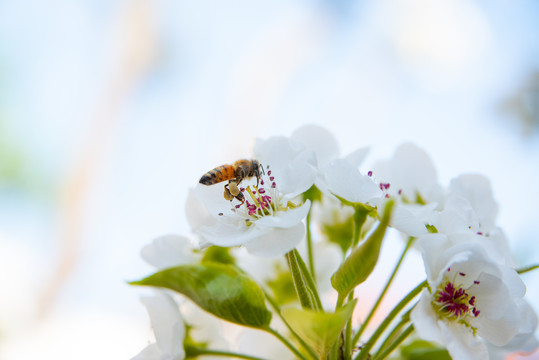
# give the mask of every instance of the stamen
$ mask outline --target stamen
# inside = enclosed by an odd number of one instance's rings
[[[372,177],[373,173],[372,171],[368,171],[367,175],[370,177]]]

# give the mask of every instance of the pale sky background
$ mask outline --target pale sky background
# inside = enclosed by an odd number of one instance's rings
[[[139,256],[140,248],[163,233],[188,234],[184,205],[188,190],[208,168],[249,156],[255,138],[289,134],[299,126],[310,123],[326,126],[338,138],[343,154],[369,144],[371,150],[363,171],[376,160],[389,157],[401,142],[412,141],[427,151],[436,165],[442,185],[461,173],[478,172],[489,177],[500,208],[498,223],[504,228],[520,265],[539,262],[539,127],[539,3],[535,1],[475,1],[459,0],[281,1],[41,1],[0,1],[0,169],[13,169],[0,171],[0,267],[3,283],[0,301],[0,360],[25,359],[129,359],[151,340],[146,312],[138,298],[145,291],[124,284],[152,272]],[[422,277],[421,266],[410,265],[400,274],[404,293]],[[539,311],[539,272],[526,275],[529,302]],[[393,255],[389,243],[384,251],[390,259]]]

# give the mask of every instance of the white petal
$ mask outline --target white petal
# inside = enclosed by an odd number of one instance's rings
[[[169,295],[163,293],[159,293],[150,297],[143,297],[141,300],[147,309],[155,336],[157,345],[163,354],[172,356],[169,359],[182,359],[185,355],[183,347],[183,341],[185,337],[185,327],[177,305]]]
[[[131,359],[132,360],[165,360],[167,357],[155,343],[153,343],[144,348],[140,353]]]
[[[490,181],[482,175],[476,174],[464,174],[452,180],[450,186],[451,195],[457,195],[466,198],[469,202],[477,215],[482,228],[484,232],[488,232],[493,228],[498,211],[498,206],[493,197]]]
[[[390,225],[400,231],[409,236],[418,237],[424,235],[428,233],[425,223],[421,218],[413,214],[410,208],[405,205],[398,204],[393,210],[391,217]]]
[[[253,151],[256,159],[264,166],[270,166],[271,171],[283,168],[289,164],[290,160],[295,158],[300,153],[306,150],[306,147],[300,143],[289,139],[283,136],[276,136],[264,139],[257,138],[255,144]]]
[[[308,190],[314,183],[317,173],[316,162],[314,153],[309,151],[310,152],[303,152],[290,161],[286,166],[280,169],[276,169],[274,172],[278,190],[290,199]]]
[[[432,296],[427,289],[423,289],[421,296],[419,301],[410,314],[411,319],[418,336],[425,340],[443,343],[443,340],[439,326],[437,322],[438,315],[434,311],[431,304]]]
[[[365,203],[372,199],[381,197],[382,193],[378,186],[373,182],[371,178],[360,174],[358,169],[352,165],[347,161],[342,159],[338,159],[325,166],[322,171],[322,175],[330,192],[352,202],[358,202]]]
[[[173,235],[166,235],[153,240],[151,244],[149,244],[142,248],[141,255],[144,260],[150,264],[160,269],[162,269],[196,261],[197,257],[192,251],[191,241],[186,237]]]
[[[374,166],[374,176],[382,182],[389,182],[391,185],[391,189],[395,191],[402,190],[402,194],[409,199],[415,199],[417,191],[427,200],[433,201],[434,199],[427,198],[433,189],[437,188],[437,174],[431,159],[422,149],[411,143],[406,143],[401,145],[396,149],[392,159],[389,162],[379,163]]]
[[[195,230],[203,226],[207,226],[216,223],[216,217],[215,215],[222,211],[213,208],[213,205],[208,206],[207,203],[214,204],[215,199],[221,199],[222,195],[218,194],[217,190],[221,187],[217,185],[207,186],[198,184],[195,188],[190,189],[187,199],[185,209],[187,220],[192,229]],[[208,210],[208,207],[212,208],[212,211]],[[210,194],[206,193],[210,192]]]
[[[308,149],[312,150],[316,153],[316,157],[320,167],[339,156],[339,145],[332,133],[320,126],[314,125],[305,125],[295,130],[291,136],[292,139],[305,145]]]
[[[209,226],[203,227],[197,230],[197,234],[203,237],[208,243],[224,247],[237,246],[242,245],[254,238],[270,230],[259,226],[247,226],[243,224],[238,225],[224,222],[220,222],[213,226]]]
[[[288,228],[296,225],[302,221],[307,215],[309,211],[310,207],[310,200],[306,200],[302,205],[296,208],[285,211],[279,211],[273,216],[266,216],[259,219],[255,221],[255,226],[269,227]]]
[[[353,166],[358,167],[362,164],[366,157],[370,149],[369,147],[362,147],[345,156],[344,159],[346,160],[353,165]]]
[[[461,324],[453,322],[447,322],[440,320],[439,322],[443,338],[448,351],[453,359],[466,360],[488,360],[488,353],[485,344],[479,339],[473,335],[472,331],[465,326]]]
[[[254,255],[264,257],[274,257],[281,256],[294,249],[304,237],[305,231],[305,227],[303,223],[301,223],[289,228],[275,228],[263,235],[259,236],[244,244],[244,245],[248,252]]]

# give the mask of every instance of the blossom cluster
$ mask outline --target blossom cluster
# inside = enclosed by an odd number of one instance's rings
[[[262,168],[255,176],[228,179],[239,191],[238,196],[223,196],[224,181],[209,185],[197,184],[190,190],[186,206],[186,216],[193,232],[187,236],[168,235],[157,239],[142,249],[142,257],[158,269],[157,273],[134,284],[155,286],[160,291],[154,296],[142,299],[149,312],[156,341],[136,356],[136,360],[193,358],[199,356],[258,358],[383,359],[400,347],[421,347],[421,351],[446,351],[454,359],[496,359],[516,351],[534,351],[539,344],[535,336],[537,316],[524,297],[526,288],[518,272],[504,232],[496,223],[498,209],[488,178],[478,174],[466,174],[454,178],[446,188],[440,184],[432,161],[424,151],[410,143],[399,146],[391,159],[377,162],[364,173],[360,171],[369,149],[361,148],[347,155],[340,154],[338,142],[327,129],[310,125],[298,129],[289,137],[280,136],[257,140],[252,154]],[[376,310],[376,304],[360,328],[355,328],[350,320],[355,304],[355,288],[369,276],[377,262],[382,242],[389,231],[400,233],[407,243],[402,258],[408,250],[421,252],[427,279],[407,295],[369,338],[362,339],[364,329]],[[245,330],[253,340],[236,342],[225,334],[228,324],[219,319],[263,331],[283,342],[283,346],[267,346],[271,341]],[[398,323],[380,345],[379,339],[390,324]],[[330,297],[319,296],[327,292],[337,293],[337,303]],[[270,322],[272,314],[281,318]]]

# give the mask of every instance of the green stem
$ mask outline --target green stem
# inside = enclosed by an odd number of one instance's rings
[[[352,339],[352,319],[350,318],[347,323],[346,329],[345,344],[345,359],[349,359],[350,357],[352,346],[351,337]],[[348,302],[352,301],[354,296],[354,292],[351,292],[348,297]]]
[[[319,358],[318,357],[317,353],[297,334],[283,316],[280,308],[276,301],[267,293],[264,291],[265,296],[268,301],[274,310],[281,319],[290,332],[301,344],[310,355],[315,359]]]
[[[520,274],[522,274],[527,272],[532,271],[538,268],[539,268],[539,264],[533,264],[535,265],[531,265],[515,270]]]
[[[307,248],[308,256],[309,268],[312,279],[316,282],[316,277],[314,263],[313,246],[312,242],[311,227],[311,211],[309,211],[306,217],[306,234]]]
[[[414,328],[413,324],[412,324],[407,327],[397,339],[379,356],[375,355],[374,360],[382,360],[386,358],[388,356],[413,332]]]
[[[368,315],[355,335],[351,343],[355,345],[360,338],[368,324],[374,315],[383,298],[388,290],[406,254],[413,242],[415,238],[410,237],[392,273],[385,286],[373,307]]]
[[[375,354],[373,358],[377,358],[387,347],[392,341],[394,341],[400,331],[410,320],[409,316],[413,308],[412,308],[406,312],[402,317],[400,322],[397,324],[386,338]]]
[[[235,358],[253,360],[265,360],[265,359],[253,356],[228,351],[214,350],[204,349],[196,347],[189,347],[186,351],[192,357],[208,355],[217,356],[222,356],[224,357]]]
[[[288,341],[288,340],[275,330],[271,328],[267,328],[266,331],[272,334],[277,338],[288,348],[299,358],[303,360],[307,360],[303,354]]]
[[[421,292],[423,288],[427,283],[427,281],[423,281],[422,283],[417,286],[404,297],[394,308],[379,326],[360,352],[356,357],[355,360],[365,360],[367,357],[371,349],[381,335],[393,320],[404,307],[414,298]]]

